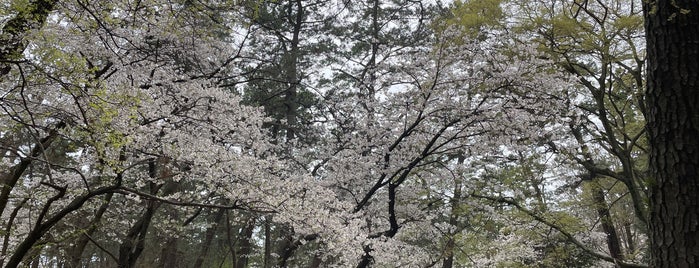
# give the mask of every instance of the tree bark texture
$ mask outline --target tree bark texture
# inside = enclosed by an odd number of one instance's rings
[[[644,11],[648,61],[646,98],[648,107],[647,119],[651,151],[650,158],[650,169],[654,180],[651,184],[650,206],[651,210],[649,223],[651,247],[651,267],[699,267],[699,179],[698,175],[699,159],[699,0],[646,0],[643,5]]]

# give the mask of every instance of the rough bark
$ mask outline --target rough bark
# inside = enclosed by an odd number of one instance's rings
[[[319,254],[315,254],[317,255],[314,255],[313,259],[310,265],[309,264],[309,268],[317,268],[321,267],[322,263],[322,259],[320,255]]]
[[[278,266],[281,267],[289,267],[289,263],[290,259],[298,248],[303,245],[307,242],[316,240],[319,236],[315,234],[309,234],[311,235],[300,236],[298,239],[294,240],[293,237],[287,237],[290,239],[285,243],[285,247],[280,255]]]
[[[278,236],[277,240],[279,241],[277,245],[277,254],[278,256],[276,266],[282,267],[286,267],[288,262],[295,250],[293,247],[294,237],[293,229],[287,225],[277,226]]]
[[[172,268],[181,267],[179,258],[178,245],[180,240],[176,237],[165,238],[166,242],[165,245],[161,251],[161,260],[160,267],[165,268]]]
[[[648,62],[646,99],[648,112],[648,130],[650,141],[650,169],[654,180],[651,185],[651,193],[650,197],[651,209],[649,225],[650,234],[651,266],[659,268],[670,267],[699,267],[699,261],[699,197],[699,180],[698,176],[699,156],[699,59],[699,1],[691,0],[658,0],[644,2],[644,11]]]

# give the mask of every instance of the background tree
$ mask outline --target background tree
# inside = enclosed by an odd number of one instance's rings
[[[652,185],[645,161],[649,152],[644,119],[644,37],[640,3],[632,1],[405,1],[401,0],[177,1],[71,1],[15,1],[0,11],[3,40],[10,40],[1,52],[0,147],[3,182],[0,193],[3,265],[165,267],[253,266],[364,267],[375,266],[508,267],[643,267],[647,260],[648,190]]]
[[[576,3],[563,1],[506,3],[503,10],[517,10],[507,16],[510,20],[501,31],[511,31],[524,34],[517,37],[517,43],[538,43],[541,51],[575,77],[578,83],[563,95],[568,107],[565,117],[569,118],[567,123],[559,121],[562,127],[544,134],[541,139],[531,141],[531,147],[542,146],[539,150],[525,149],[523,156],[533,153],[545,156],[534,158],[547,167],[544,172],[532,170],[543,179],[530,178],[526,187],[535,190],[532,196],[538,205],[543,200],[535,196],[560,196],[554,200],[547,198],[539,206],[525,205],[531,201],[523,201],[518,204],[541,216],[557,210],[560,205],[575,205],[567,210],[586,208],[570,215],[592,231],[599,222],[599,230],[606,238],[604,249],[593,243],[577,241],[570,236],[567,240],[575,245],[585,245],[587,253],[611,262],[631,262],[644,256],[645,224],[647,218],[646,189],[648,176],[643,161],[647,152],[643,116],[643,68],[644,61],[640,4],[632,2],[623,5],[618,1],[603,1]],[[635,219],[622,211],[628,211],[633,208]],[[522,157],[522,153],[509,156],[515,159]],[[542,174],[560,174],[547,178]],[[588,212],[598,214],[588,219]],[[617,182],[623,183],[625,189],[618,187]],[[601,255],[594,251],[609,252]]]

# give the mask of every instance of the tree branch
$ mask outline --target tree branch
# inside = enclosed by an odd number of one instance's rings
[[[471,192],[470,196],[510,205],[523,212],[537,221],[557,231],[567,238],[569,242],[570,242],[585,252],[597,258],[616,264],[623,268],[648,268],[648,265],[637,264],[625,262],[622,260],[616,259],[604,254],[591,249],[578,240],[570,233],[565,230],[560,226],[546,219],[532,211],[524,207],[514,200],[514,199],[506,197],[494,197],[476,194]]]

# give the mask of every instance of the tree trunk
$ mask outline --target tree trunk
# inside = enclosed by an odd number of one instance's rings
[[[9,169],[9,172],[0,171],[0,184],[2,187],[0,191],[0,216],[5,213],[5,209],[10,199],[11,192],[25,171],[30,165],[34,158],[40,157],[49,146],[58,138],[60,130],[67,125],[63,122],[59,122],[54,129],[51,130],[46,137],[42,138],[38,143],[36,143],[30,153],[31,157],[27,157],[22,159],[15,165]]]
[[[269,216],[265,216],[264,229],[264,236],[265,234],[264,243],[264,263],[263,267],[266,268],[271,268],[273,263],[272,258],[272,241],[273,237],[271,225],[272,224],[271,215],[267,215]]]
[[[239,236],[239,252],[237,255],[238,259],[234,261],[236,262],[235,268],[244,268],[248,266],[248,262],[249,256],[252,251],[252,242],[251,244],[254,229],[256,225],[256,219],[252,216],[241,230]]]
[[[21,208],[25,205],[29,198],[24,198],[13,210],[7,220],[6,226],[4,232],[4,236],[2,245],[2,249],[0,251],[0,256],[4,256],[0,260],[0,268],[4,263],[6,254],[9,246],[9,242],[12,232],[12,228],[14,224],[14,221]]]
[[[643,1],[646,34],[648,63],[647,80],[648,130],[650,141],[650,169],[654,180],[651,184],[651,193],[650,198],[651,210],[649,223],[650,233],[651,267],[699,267],[699,244],[696,240],[699,236],[699,180],[698,176],[699,158],[699,69],[699,9],[699,0],[657,0],[655,1]]]
[[[281,225],[274,229],[278,230],[277,245],[277,253],[279,257],[275,266],[283,267],[287,267],[289,260],[293,254],[295,249],[293,247],[294,238],[294,233],[292,228],[286,225]]]
[[[633,234],[631,228],[631,224],[632,223],[628,222],[624,224],[624,226],[625,240],[628,254],[634,254],[636,250],[636,247]]]
[[[156,201],[149,200],[147,201],[147,206],[144,212],[138,220],[129,230],[124,240],[119,247],[118,266],[120,268],[130,268],[135,267],[137,261],[145,247],[145,239],[152,219],[157,209],[161,205]]]
[[[98,225],[99,225],[104,214],[108,208],[112,197],[114,193],[108,193],[105,197],[103,202],[97,210],[93,219],[85,229],[84,233],[75,241],[74,245],[68,251],[69,254],[68,259],[68,268],[74,268],[81,267],[80,263],[82,259],[82,254],[88,243],[91,237],[97,229]]]
[[[621,243],[612,219],[609,209],[609,205],[606,200],[604,191],[598,181],[595,181],[593,187],[592,192],[596,210],[600,219],[601,226],[605,234],[608,249],[611,257],[618,260],[623,260],[623,254],[621,248]]]
[[[11,254],[5,267],[15,267],[19,266],[21,262],[27,254],[41,238],[45,234],[60,221],[69,214],[80,208],[88,201],[97,196],[112,192],[118,187],[114,186],[107,186],[95,190],[82,196],[77,197],[67,205],[42,222],[42,219],[45,215],[53,202],[61,197],[61,195],[54,196],[44,206],[45,209],[35,225],[20,243],[16,246]],[[122,175],[118,173],[116,180],[121,182]]]
[[[459,208],[461,197],[461,180],[457,177],[456,182],[454,188],[454,195],[450,201],[450,211],[449,222],[450,226],[455,227],[458,223],[458,219],[460,215]],[[447,235],[447,239],[446,244],[444,250],[444,259],[442,264],[442,268],[452,268],[454,261],[455,245],[456,234],[458,231],[453,232],[449,232]]]
[[[202,244],[201,249],[193,266],[193,268],[201,268],[207,255],[212,243],[213,239],[216,234],[216,232],[225,212],[225,209],[219,209],[214,216],[214,225],[207,228],[205,235],[205,239]]]
[[[160,239],[166,239],[165,245],[161,251],[161,260],[160,267],[165,268],[172,268],[181,267],[179,263],[178,242],[179,238],[175,237],[164,238],[164,237]]]
[[[454,179],[453,197],[451,198],[449,203],[450,207],[449,223],[451,227],[456,227],[461,213],[459,206],[461,205],[462,193],[462,179],[458,174]],[[454,231],[448,233],[448,235],[444,251],[444,260],[442,264],[442,268],[452,268],[454,263],[454,254],[456,249],[456,245],[455,241],[457,233],[461,231],[458,228]],[[465,158],[462,153],[458,157],[457,165],[461,166],[464,164]]]
[[[304,15],[304,7],[301,0],[296,0],[289,4],[289,21],[293,28],[289,51],[286,51],[285,58],[283,63],[286,68],[285,73],[288,85],[285,93],[284,104],[286,107],[286,121],[287,126],[286,131],[286,137],[287,141],[293,140],[296,136],[297,120],[298,101],[297,99],[298,87],[300,83],[298,67],[298,63],[301,56],[300,51],[300,33],[301,33]],[[291,14],[292,4],[295,5],[295,13]]]

